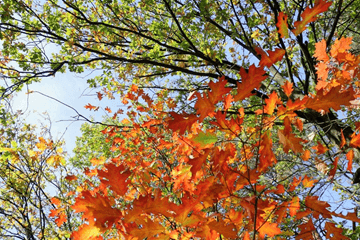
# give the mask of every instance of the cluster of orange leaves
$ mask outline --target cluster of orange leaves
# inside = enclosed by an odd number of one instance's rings
[[[171,118],[162,111],[158,111],[156,117],[139,123],[135,121],[136,113],[132,113],[126,123],[127,127],[113,127],[102,130],[112,144],[112,150],[118,153],[117,157],[86,172],[89,177],[97,177],[100,181],[99,186],[88,182],[84,184],[72,208],[79,213],[83,213],[82,217],[87,223],[80,226],[79,230],[72,234],[72,239],[145,239],[194,239],[198,238],[207,239],[249,239],[255,233],[259,239],[281,235],[286,237],[280,226],[286,218],[303,221],[296,239],[311,239],[314,228],[313,219],[339,217],[356,222],[360,222],[355,213],[348,213],[347,216],[327,210],[331,205],[315,196],[307,196],[302,199],[293,193],[297,187],[310,188],[318,181],[307,176],[295,177],[290,181],[275,183],[271,186],[259,184],[259,178],[278,163],[273,148],[272,136],[275,121],[283,121],[284,127],[277,130],[279,141],[285,153],[293,153],[307,161],[311,155],[311,150],[303,148],[307,141],[296,135],[293,131],[303,131],[302,122],[294,112],[310,108],[325,114],[330,109],[339,110],[341,106],[350,107],[357,96],[358,86],[349,82],[353,77],[359,77],[358,67],[360,59],[348,52],[351,39],[345,38],[336,41],[328,55],[324,41],[316,44],[315,56],[319,62],[318,67],[319,80],[316,89],[316,93],[299,99],[290,99],[294,85],[287,81],[282,87],[287,101],[274,91],[265,99],[263,107],[256,111],[257,124],[243,124],[246,117],[244,109],[240,108],[236,114],[226,114],[231,106],[237,102],[247,100],[267,77],[264,67],[269,67],[282,59],[285,51],[281,49],[266,52],[258,47],[257,52],[262,56],[259,68],[252,64],[248,69],[240,68],[241,81],[236,85],[236,91],[232,90],[224,77],[208,84],[208,92],[196,93],[195,114],[182,114],[171,112]],[[165,104],[170,105],[174,102],[154,102],[141,90],[134,86],[127,95],[128,99],[137,101],[141,98],[145,103],[137,111],[162,110]],[[310,21],[314,21],[316,14],[325,11],[330,4],[321,0],[303,16],[303,21],[295,23],[294,34],[299,34]],[[329,239],[346,239],[342,234],[342,230],[338,228],[330,221],[326,221],[325,228]],[[350,142],[351,147],[360,147],[360,134],[355,134]],[[312,148],[318,154],[324,154],[329,150],[320,143]],[[286,22],[278,20],[279,34],[286,36],[283,26]],[[349,151],[347,155],[349,162],[348,169],[351,170],[353,152]],[[330,177],[334,176],[337,168],[335,159],[333,168],[329,173]],[[59,214],[59,226],[64,222],[63,216]],[[286,19],[285,15],[281,13],[278,19]],[[206,130],[202,125],[207,120]]]

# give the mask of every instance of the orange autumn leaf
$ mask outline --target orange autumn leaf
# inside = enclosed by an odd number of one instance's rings
[[[73,181],[78,179],[77,176],[73,175],[68,175],[64,178],[68,181]]]
[[[120,196],[124,196],[128,189],[127,185],[131,182],[127,180],[128,178],[132,173],[128,170],[122,165],[117,166],[111,163],[107,164],[104,164],[104,168],[102,170],[98,170],[98,175],[100,178],[101,183],[105,185],[105,186],[109,186],[112,191],[116,194]]]
[[[80,226],[78,231],[73,232],[71,235],[71,239],[76,240],[102,240],[103,238],[98,236],[101,234],[100,228],[91,225],[85,224],[84,224]]]
[[[271,223],[266,221],[266,222],[263,223],[259,229],[256,230],[259,232],[259,236],[262,238],[265,238],[265,236],[272,237],[277,236],[275,235],[281,234],[281,229],[279,228],[277,223]]]
[[[96,111],[100,108],[95,106],[94,106],[89,103],[90,104],[85,105],[84,108],[87,109]]]
[[[56,217],[55,222],[56,223],[58,227],[62,226],[63,223],[67,222],[67,218],[65,213],[65,209],[61,208],[57,208],[59,209],[51,209],[50,212],[49,216],[52,217]]]
[[[97,92],[97,96],[99,100],[102,100],[103,96],[103,94],[99,92]]]
[[[296,196],[294,197],[293,197],[290,203],[289,210],[289,214],[291,217],[295,216],[297,212],[298,212],[300,208],[300,203],[299,198],[300,197]]]
[[[317,145],[312,147],[312,149],[316,150],[318,155],[323,154],[329,150],[329,149],[319,142],[318,143]]]
[[[276,25],[278,29],[278,33],[280,33],[280,37],[283,38],[288,38],[289,36],[288,30],[287,17],[288,19],[287,15],[282,12],[280,12],[277,19],[277,23]]]
[[[274,110],[277,105],[282,103],[280,99],[275,91],[273,91],[269,96],[269,98],[264,100],[266,104],[264,108],[264,113],[271,115],[273,114]]]
[[[255,47],[256,52],[261,56],[261,59],[259,64],[261,68],[265,66],[269,68],[270,67],[274,64],[282,59],[285,53],[285,51],[284,49],[280,49],[278,48],[273,51],[269,50],[266,52],[262,49],[259,47]]]
[[[208,97],[204,91],[201,97],[201,94],[197,92],[196,94],[197,100],[194,107],[197,111],[197,114],[200,114],[199,121],[202,121],[205,117],[214,115],[215,106]]]
[[[321,214],[326,218],[331,218],[331,213],[327,208],[331,207],[330,206],[330,204],[324,201],[321,201],[317,199],[320,197],[316,196],[307,196],[305,199],[305,205],[312,210],[313,210],[313,216],[317,219],[319,218],[319,214]]]
[[[326,50],[327,46],[326,45],[326,41],[323,39],[322,41],[315,43],[315,50],[314,57],[316,57],[318,61],[322,61],[326,62],[329,61],[329,56],[327,54]]]
[[[87,220],[92,225],[85,228],[89,228],[97,234],[101,231],[105,231],[106,229],[110,228],[122,218],[122,214],[120,210],[117,209],[112,206],[113,202],[108,197],[98,194],[94,196],[88,191],[83,191],[80,196],[76,197],[76,203],[72,207],[77,213],[81,212],[83,213],[82,218]],[[96,231],[93,229],[97,229]],[[91,235],[92,237],[95,235]]]
[[[314,186],[314,182],[315,183],[319,181],[315,179],[311,180],[309,176],[305,175],[305,176],[302,181],[302,183],[305,188],[309,188]]]
[[[332,3],[333,2],[328,2],[325,0],[317,0],[313,8],[311,8],[308,6],[301,15],[302,19],[301,21],[296,21],[294,24],[295,29],[292,30],[292,31],[295,35],[296,36],[303,32],[305,29],[307,24],[316,20],[317,19],[317,15],[323,12],[328,10],[328,9]]]
[[[106,112],[111,113],[112,112],[110,108],[109,107],[105,107],[105,111],[108,111]]]
[[[224,76],[220,78],[219,77],[219,81],[215,83],[211,81],[210,82],[209,84],[208,84],[211,90],[208,94],[210,102],[213,104],[215,104],[222,99],[223,99],[226,94],[230,92],[231,88],[226,88],[227,80],[226,81]]]
[[[251,65],[248,70],[248,71],[243,68],[240,69],[241,81],[241,83],[237,83],[237,93],[234,97],[234,101],[237,101],[242,100],[252,95],[252,91],[255,89],[260,87],[261,82],[265,80],[267,78],[266,73],[261,67],[259,68],[255,67],[255,65]]]
[[[218,221],[213,221],[207,224],[209,227],[209,228],[214,230],[225,237],[229,239],[236,239],[237,237],[237,230],[234,224],[227,224],[222,220],[221,219]]]
[[[279,130],[278,132],[279,142],[283,145],[284,149],[285,152],[288,153],[290,149],[291,150],[296,153],[300,153],[303,151],[303,147],[301,143],[303,143],[306,141],[302,139],[297,137],[292,133],[287,134],[286,135],[285,130]]]
[[[306,103],[305,105],[308,109],[309,108],[313,109],[317,111],[321,111],[322,110],[326,112],[329,112],[331,108],[336,111],[341,109],[340,105],[341,106],[348,106],[350,105],[350,101],[355,99],[354,95],[356,94],[352,88],[342,91],[342,86],[339,85],[339,86],[331,88],[330,92],[325,92],[323,89],[319,90],[314,98],[309,98]]]
[[[182,135],[186,132],[184,131],[189,131],[194,123],[200,119],[195,115],[189,114],[191,115],[185,114],[178,114],[174,112],[171,112],[170,115],[171,115],[173,119],[168,121],[168,128],[175,132],[179,131],[179,134]]]
[[[292,83],[288,81],[287,80],[283,86],[282,84],[282,87],[286,96],[289,97],[290,97],[291,94],[293,90],[293,83]]]
[[[350,172],[352,172],[352,165],[354,154],[354,152],[352,148],[346,155],[346,157],[348,160],[347,170]]]
[[[330,53],[332,57],[337,58],[339,54],[343,54],[344,53],[348,50],[351,49],[352,38],[350,37],[346,38],[344,38],[336,39],[334,43],[331,48]]]

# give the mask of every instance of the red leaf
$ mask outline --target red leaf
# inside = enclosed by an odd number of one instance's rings
[[[220,78],[219,77],[219,82],[213,83],[215,82],[210,81],[210,83],[208,84],[211,90],[208,94],[210,102],[213,104],[215,104],[219,101],[224,98],[225,95],[231,91],[231,88],[226,88],[225,86],[227,83],[224,76]]]
[[[309,98],[306,103],[305,106],[308,108],[315,109],[313,110],[319,111],[324,110],[325,112],[329,112],[330,107],[336,111],[341,109],[341,105],[345,106],[349,106],[351,104],[350,101],[355,99],[354,96],[354,90],[351,88],[347,90],[341,91],[342,87],[343,86],[332,87],[330,91],[326,93],[323,89],[319,90],[314,98]]]
[[[205,117],[209,116],[213,116],[215,113],[214,114],[215,108],[216,106],[214,105],[208,97],[204,91],[202,97],[200,93],[196,93],[197,99],[197,100],[194,107],[197,109],[197,114],[200,114],[199,121],[201,122]]]
[[[333,164],[333,168],[329,171],[329,175],[330,179],[333,179],[336,173],[338,163],[339,157],[336,157]]]
[[[312,149],[316,150],[318,155],[323,154],[329,150],[328,148],[323,145],[322,145],[319,141],[317,146],[313,146]]]
[[[275,51],[272,51],[268,50],[267,53],[262,49],[258,47],[255,47],[256,52],[260,55],[261,55],[261,59],[259,64],[261,67],[265,66],[269,68],[270,67],[277,62],[281,60],[285,53],[285,50],[283,49],[275,49]]]
[[[295,216],[298,211],[300,208],[300,204],[299,197],[295,196],[296,197],[293,197],[290,203],[289,209],[289,213],[291,217]]]
[[[284,130],[279,130],[278,133],[279,141],[283,146],[286,153],[291,149],[292,151],[296,153],[300,153],[303,151],[303,147],[301,143],[306,141],[302,139],[297,137],[293,134],[292,133],[286,134]]]
[[[175,132],[179,130],[179,134],[182,135],[186,132],[184,131],[190,131],[191,127],[195,122],[199,120],[199,119],[196,115],[178,114],[174,112],[171,112],[170,114],[173,118],[173,120],[169,120],[168,123],[168,128]]]
[[[280,33],[280,37],[283,38],[288,38],[289,36],[288,30],[287,17],[288,19],[287,15],[282,12],[280,12],[277,19],[278,21],[276,25],[278,29],[278,33]]]
[[[72,175],[68,175],[64,178],[68,181],[71,181],[79,179],[76,177],[78,176]]]
[[[113,202],[107,197],[99,194],[94,196],[88,191],[83,191],[80,196],[76,198],[76,203],[71,207],[77,212],[83,212],[82,218],[87,220],[92,225],[84,228],[89,228],[97,234],[100,231],[104,231],[110,228],[122,218],[122,214],[120,210],[112,207]],[[81,239],[86,239],[85,237]]]
[[[346,155],[346,157],[348,160],[347,170],[350,172],[352,172],[352,165],[354,154],[353,149],[351,149]]]
[[[266,73],[263,69],[262,67],[258,68],[253,65],[252,64],[247,72],[244,68],[240,68],[240,73],[242,81],[241,83],[237,83],[237,93],[234,97],[234,101],[237,101],[242,100],[251,95],[253,90],[260,87],[261,82],[267,78]]]
[[[96,111],[100,108],[95,106],[94,106],[90,104],[88,104],[84,106],[86,110],[87,109]]]
[[[318,18],[315,16],[325,11],[329,8],[332,3],[333,2],[326,2],[326,0],[318,0],[313,8],[307,7],[301,15],[302,19],[302,21],[298,21],[294,23],[295,29],[292,30],[296,37],[298,35],[305,30],[307,24],[316,20]]]
[[[102,182],[105,186],[109,186],[112,191],[116,194],[120,196],[124,196],[128,189],[127,185],[131,182],[127,180],[130,175],[131,175],[131,171],[127,170],[126,169],[123,165],[117,166],[111,163],[104,165],[105,169],[101,170],[98,170],[98,175],[100,178],[101,184]]]
[[[284,91],[284,93],[285,93],[287,97],[291,97],[290,96],[293,90],[293,84],[288,81],[286,81],[284,85],[282,87]]]
[[[331,212],[328,210],[326,209],[330,207],[330,204],[326,202],[318,200],[318,196],[307,196],[305,199],[305,205],[311,209],[313,210],[313,216],[317,219],[319,218],[319,214],[321,214],[326,218],[331,218]]]
[[[269,96],[269,98],[267,99],[265,99],[266,106],[264,108],[264,113],[271,115],[273,114],[274,110],[277,105],[282,103],[280,99],[275,91],[273,91]]]
[[[109,113],[111,113],[112,112],[110,108],[109,107],[105,107],[105,110]]]
[[[335,225],[335,223],[326,222],[325,225],[326,235],[327,239],[332,239],[336,240],[340,239],[344,240],[349,239],[351,238],[346,237],[342,234],[343,230],[342,228],[337,228]]]
[[[97,92],[97,96],[99,100],[102,100],[103,96],[103,94],[99,92]]]

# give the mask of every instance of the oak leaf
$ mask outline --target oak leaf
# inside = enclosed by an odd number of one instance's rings
[[[277,18],[277,23],[276,25],[278,29],[278,33],[280,33],[280,37],[283,38],[288,38],[289,36],[288,30],[287,17],[288,19],[287,15],[282,12],[280,12]]]
[[[316,20],[317,18],[316,14],[317,15],[323,12],[328,10],[328,9],[332,3],[333,2],[326,2],[326,0],[318,0],[313,8],[311,8],[308,6],[301,15],[302,19],[302,21],[296,21],[294,24],[295,29],[292,30],[296,37],[298,35],[305,30],[307,24]]]
[[[261,59],[259,64],[261,67],[265,66],[269,68],[270,67],[274,64],[282,59],[285,53],[285,51],[284,49],[280,49],[278,48],[273,51],[269,50],[268,49],[267,53],[262,49],[259,47],[255,47],[256,52],[261,56]]]
[[[322,41],[315,43],[315,50],[314,57],[316,57],[318,61],[322,61],[326,62],[329,61],[329,56],[327,54],[326,50],[327,46],[326,45],[326,41],[323,39]]]
[[[237,101],[242,100],[251,95],[253,90],[260,87],[262,81],[263,81],[267,78],[266,73],[262,67],[257,68],[255,65],[251,65],[248,70],[248,71],[243,68],[240,69],[241,80],[242,82],[241,83],[237,83],[237,93],[234,97],[234,101]]]
[[[179,130],[179,134],[182,135],[186,132],[184,131],[189,131],[194,123],[200,119],[195,115],[191,114],[178,114],[174,112],[171,112],[170,115],[171,115],[173,119],[172,120],[168,120],[168,128],[175,132]]]
[[[336,111],[341,109],[341,105],[345,106],[349,106],[351,104],[350,101],[355,99],[354,96],[355,92],[352,88],[342,91],[342,86],[339,85],[339,86],[331,88],[329,92],[325,92],[323,89],[319,90],[314,98],[309,98],[306,103],[305,106],[308,108],[315,109],[313,110],[319,111],[324,110],[325,112],[329,112],[331,108]]]
[[[127,187],[131,180],[127,181],[128,177],[132,174],[131,171],[127,170],[123,165],[117,166],[111,163],[104,165],[104,169],[100,170],[98,170],[98,175],[102,184],[105,186],[109,186],[112,191],[116,194],[120,196],[124,196],[128,189],[128,187]]]

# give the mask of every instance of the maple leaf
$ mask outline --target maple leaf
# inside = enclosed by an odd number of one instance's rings
[[[277,161],[274,154],[272,150],[272,143],[271,136],[270,132],[268,132],[263,134],[261,139],[260,146],[260,158],[259,171],[261,172],[263,171],[270,166],[276,163]]]
[[[108,111],[106,112],[111,113],[112,112],[110,108],[109,107],[105,107],[105,111]]]
[[[170,114],[173,118],[172,120],[168,120],[168,128],[175,132],[179,130],[179,134],[182,135],[186,132],[184,131],[189,131],[194,123],[200,119],[195,115],[191,114],[190,115],[186,114],[178,114],[174,112],[171,112]]]
[[[282,12],[280,12],[277,19],[277,23],[276,25],[278,29],[278,33],[280,33],[280,37],[283,38],[287,38],[289,37],[288,28],[287,20],[288,16]]]
[[[265,236],[272,237],[274,237],[276,235],[281,234],[281,229],[279,228],[277,223],[271,223],[266,221],[266,222],[263,223],[259,229],[256,230],[259,232],[259,235],[261,238],[265,238]]]
[[[311,8],[308,6],[301,15],[302,19],[302,21],[296,21],[294,24],[295,29],[292,30],[296,37],[298,35],[305,30],[307,24],[316,20],[317,19],[316,15],[328,10],[328,9],[332,3],[333,2],[326,2],[326,0],[318,0],[315,4],[313,8]]]
[[[326,47],[327,49],[326,42],[324,39],[322,41],[315,43],[315,50],[314,57],[316,57],[318,61],[322,61],[327,62],[329,61],[329,57],[326,52]]]
[[[225,119],[227,114],[220,111],[217,111],[214,117],[218,121],[211,121],[210,123],[215,125],[217,126],[223,131],[229,132],[235,135],[238,135],[241,130],[241,126],[243,122],[244,118],[237,117],[236,119],[232,118],[229,120]]]
[[[68,175],[64,178],[68,181],[73,181],[78,179],[77,176],[73,175]]]
[[[342,91],[341,92],[342,86],[337,86],[332,88],[331,89],[330,91],[326,93],[323,89],[319,90],[314,98],[309,98],[306,103],[305,106],[308,108],[315,109],[313,110],[319,111],[324,110],[325,112],[329,112],[330,107],[336,111],[341,109],[341,105],[345,106],[349,106],[350,105],[350,101],[355,99],[354,95],[355,93],[353,89],[352,88]]]
[[[210,149],[206,149],[205,153],[200,155],[200,156],[194,158],[189,160],[188,163],[188,164],[192,166],[190,170],[192,174],[192,178],[194,178],[196,174],[201,168],[204,163],[205,163],[210,152]]]
[[[251,65],[248,71],[247,71],[243,68],[240,69],[240,73],[242,81],[241,83],[237,83],[237,93],[234,97],[234,101],[244,100],[247,96],[248,97],[253,94],[252,93],[253,89],[259,88],[262,81],[263,81],[267,78],[266,73],[262,67],[258,68],[254,66],[256,65]]]
[[[127,180],[130,175],[132,174],[131,171],[127,170],[123,165],[117,166],[111,163],[104,165],[105,169],[106,170],[98,170],[98,176],[103,179],[101,179],[101,183],[103,183],[105,187],[106,186],[110,186],[110,189],[116,194],[120,196],[124,196],[128,189],[127,186],[131,182]]]
[[[134,229],[130,230],[130,234],[138,239],[154,239],[151,237],[157,236],[156,239],[159,239],[160,236],[164,234],[165,230],[165,228],[158,222],[154,222],[148,218],[145,220],[138,220],[138,225],[142,226],[140,227],[142,228],[132,228]],[[164,238],[167,239],[169,238]]]
[[[262,49],[258,47],[255,47],[256,52],[260,55],[261,55],[261,59],[259,64],[261,67],[265,66],[269,68],[270,67],[274,64],[282,59],[285,53],[285,50],[283,49],[275,49],[275,51],[268,50],[267,53]]]

